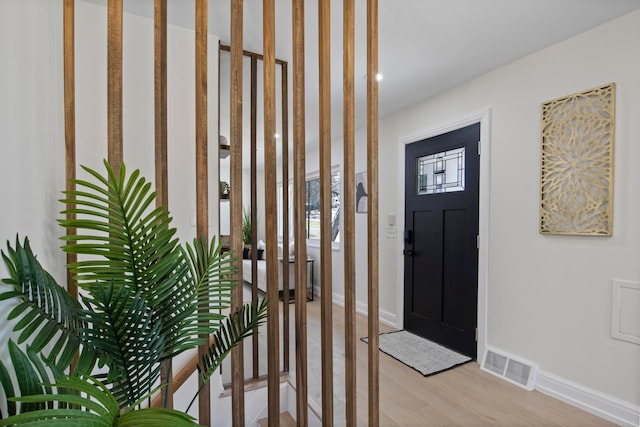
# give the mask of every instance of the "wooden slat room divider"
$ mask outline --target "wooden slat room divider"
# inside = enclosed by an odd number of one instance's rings
[[[108,47],[107,98],[108,160],[117,176],[119,172],[120,166],[123,159],[122,86],[122,58],[123,38],[122,27],[123,9],[122,0],[108,0],[108,30],[107,39]]]
[[[63,29],[64,69],[64,103],[65,131],[65,161],[66,191],[75,191],[75,185],[72,181],[76,176],[76,145],[75,112],[75,0],[64,0],[63,19]],[[67,268],[67,288],[70,294],[77,299],[78,296],[78,289],[71,270]],[[67,253],[66,258],[67,265],[77,261],[77,254]],[[67,236],[74,236],[76,233],[75,229],[67,228]],[[75,205],[67,204],[66,210],[69,211],[75,208]],[[66,219],[74,219],[76,214],[68,213]],[[74,244],[71,240],[69,243]]]
[[[257,76],[258,60],[256,56],[251,56],[250,69],[250,74],[251,78],[250,85],[251,89],[250,100],[251,104],[250,109],[251,131],[250,142],[251,158],[250,162],[251,196],[251,224],[257,224],[258,220],[257,197]],[[253,379],[258,379],[259,375],[259,343],[258,328],[254,328],[252,339],[253,358],[252,362],[253,372]],[[252,301],[258,300],[258,279],[257,256],[257,251],[252,251],[252,270],[251,274],[252,294]],[[254,245],[258,240],[258,226],[253,226],[251,240]]]
[[[154,134],[156,201],[156,207],[165,206],[169,209],[168,190],[168,172],[167,109],[167,0],[154,0]],[[164,407],[173,408],[173,395],[175,391],[173,381],[171,381],[172,361],[168,359],[163,365],[161,373],[161,382],[167,386],[162,392]]]
[[[378,190],[379,186],[378,173],[378,83],[377,79],[378,69],[378,0],[367,0],[367,138],[368,204],[368,333],[369,340],[368,349],[368,382],[369,426],[379,426],[379,280],[379,241]]]
[[[281,149],[282,169],[282,183],[283,188],[282,213],[283,248],[289,248],[289,161],[288,128],[288,66],[286,62],[281,65],[281,83],[282,101],[281,105],[282,129],[281,137],[282,143]],[[283,352],[283,371],[288,373],[290,368],[289,337],[289,322],[290,316],[289,303],[283,304],[283,332],[282,330],[283,342],[282,346]],[[290,297],[290,292],[289,273],[290,265],[289,261],[290,255],[285,255],[282,263],[283,301],[288,302]]]
[[[306,261],[307,253],[306,243],[306,225],[305,221],[306,199],[305,152],[306,148],[305,133],[305,78],[304,49],[305,44],[304,27],[304,1],[292,0],[293,91],[293,122],[294,186],[294,239],[297,243],[296,274],[295,336],[296,360],[296,408],[297,426],[304,427],[308,426],[308,394],[307,345],[307,299],[299,296],[306,295],[307,269]]]
[[[242,56],[250,59],[250,80],[249,84],[250,90],[249,100],[250,116],[250,188],[251,224],[258,224],[257,183],[257,154],[259,150],[257,143],[258,70],[258,61],[264,61],[264,55],[243,49]],[[280,65],[281,73],[281,124],[282,152],[288,152],[288,143],[289,139],[288,126],[289,107],[288,102],[288,62],[275,58],[276,69]],[[258,329],[256,329],[252,338],[252,377],[250,381],[245,378],[245,386],[252,386],[266,378],[259,373],[259,342]],[[252,301],[259,299],[257,263],[257,250],[250,250]],[[290,328],[288,322],[283,319],[282,338],[282,350],[289,347]],[[283,181],[287,181],[289,172],[289,160],[286,156],[282,158],[281,170]],[[258,241],[258,227],[251,226],[251,247],[256,248]],[[282,203],[282,210],[288,213],[290,204],[288,194],[284,193]],[[291,287],[288,280],[288,267],[284,262],[283,286]],[[289,371],[288,355],[284,351],[283,356],[283,374]],[[219,52],[232,52],[229,45],[219,44]],[[288,217],[283,216],[283,229],[289,229]],[[288,306],[284,305],[283,317],[289,319]],[[288,236],[283,236],[282,246],[288,246]],[[246,103],[242,101],[242,109],[246,107]],[[236,146],[240,147],[244,142],[244,137],[242,142]],[[239,98],[244,98],[244,94],[239,94]],[[236,199],[230,198],[232,204]],[[247,189],[243,183],[243,191]],[[245,70],[241,69],[243,76]],[[287,293],[284,289],[283,295]],[[240,114],[240,109],[236,114]]]
[[[343,189],[343,202],[341,206],[343,210],[344,274],[345,330],[345,370],[346,426],[356,426],[357,420],[356,341],[356,307],[355,236],[355,127],[354,53],[355,14],[354,0],[343,0],[343,124],[344,128],[343,147]]]
[[[242,167],[243,91],[243,0],[233,0],[231,4],[231,39],[230,48],[231,62],[230,85],[230,115],[231,177],[230,214],[230,248],[236,254],[241,254],[243,250],[242,211]],[[245,426],[244,393],[244,348],[241,344],[232,350],[231,357],[232,385],[232,408],[233,426],[238,427]],[[231,311],[239,310],[243,303],[243,286],[237,286],[232,290]],[[238,255],[235,263],[238,269],[240,284],[242,280],[242,258]]]
[[[308,426],[308,375],[307,371],[306,286],[307,275],[305,173],[305,67],[304,0],[292,0],[293,78],[293,119],[294,237],[296,244],[295,278],[296,407],[298,426]],[[267,260],[267,297],[274,302],[278,302],[277,208],[276,133],[276,62],[282,66],[283,110],[283,153],[288,153],[288,64],[275,59],[275,0],[263,0],[263,55],[251,55],[251,153],[252,207],[256,207],[256,117],[257,61],[263,59],[264,103],[265,184]],[[333,393],[331,206],[331,157],[330,0],[320,0],[318,4],[320,151],[321,211],[321,275],[322,411],[323,425],[330,426],[334,424]],[[355,427],[357,420],[355,305],[355,189],[354,0],[343,0],[344,186],[342,209],[344,255],[346,370],[346,425]],[[378,70],[378,0],[367,0],[367,87],[368,255],[368,426],[379,426],[378,319],[379,302],[378,243],[378,90],[376,77]],[[195,0],[195,15],[196,182],[196,230],[198,237],[208,238],[207,62],[208,0]],[[231,24],[231,132],[232,166],[231,247],[239,254],[242,250],[242,114],[243,6],[243,0],[230,0],[232,5]],[[156,180],[158,205],[168,205],[167,109],[167,0],[154,0],[154,75]],[[108,0],[108,88],[108,159],[115,171],[119,170],[123,155],[122,90],[122,0]],[[64,0],[64,72],[66,177],[75,178],[75,115],[74,0]],[[268,398],[269,426],[279,425],[280,397],[280,358],[279,303],[271,304],[268,317]],[[244,376],[242,347],[232,354],[232,417],[234,426],[244,426]],[[288,197],[289,163],[286,155],[283,161],[283,244],[289,246]],[[199,423],[211,425],[210,388],[205,386],[199,396]],[[289,369],[288,334],[285,330],[283,338],[285,372]],[[257,336],[254,342],[253,378],[258,379]],[[242,304],[242,288],[238,287],[232,298],[234,309]],[[252,268],[253,298],[257,297],[255,255]],[[286,298],[289,288],[286,258],[283,278]],[[163,373],[163,381],[173,381],[168,364]],[[165,405],[171,406],[174,389],[169,389]],[[182,384],[189,375],[182,373],[174,379]],[[75,284],[68,274],[68,287],[73,292]],[[285,304],[284,323],[288,325],[288,304]],[[253,227],[252,238],[254,245],[257,239],[257,227]],[[257,211],[252,209],[252,223],[257,224]]]
[[[321,343],[322,365],[322,419],[325,426],[331,427],[334,421],[333,406],[333,363],[332,268],[332,259],[331,244],[332,240],[331,225],[331,206],[332,200],[331,187],[331,93],[330,38],[331,34],[330,19],[330,0],[319,0],[318,5],[319,79],[319,117],[320,183],[320,247],[321,311]]]
[[[207,109],[208,103],[207,90],[208,86],[207,63],[208,9],[208,0],[195,0],[195,106],[196,124],[195,128],[196,144],[195,152],[196,178],[196,229],[197,237],[208,240],[208,155],[207,146],[208,131],[207,122]],[[199,377],[199,384],[202,388],[198,397],[199,423],[206,425],[211,425],[211,410],[210,406],[211,396],[211,386],[202,387],[202,381]],[[201,345],[199,349],[199,357],[206,356],[208,349],[206,345]],[[202,305],[198,310],[209,311],[208,305]]]
[[[267,297],[271,302],[267,321],[268,343],[268,399],[269,427],[275,427],[279,426],[279,414],[280,406],[279,383],[280,364],[279,349],[279,308],[277,303],[278,299],[278,261],[277,246],[273,243],[277,242],[277,192],[276,161],[275,120],[276,114],[275,83],[275,7],[274,0],[263,0],[263,49],[264,113],[265,196],[266,214],[266,237],[267,247],[266,251],[267,269]]]
[[[155,142],[155,166],[156,202],[157,206],[168,206],[168,171],[167,110],[167,0],[154,0],[154,120]]]

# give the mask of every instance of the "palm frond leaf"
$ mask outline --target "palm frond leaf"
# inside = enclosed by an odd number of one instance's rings
[[[109,164],[105,160],[106,176],[86,167],[82,168],[92,177],[92,181],[75,179],[76,190],[64,192],[69,198],[60,201],[73,204],[73,208],[64,210],[62,214],[74,214],[75,218],[59,220],[63,227],[76,229],[76,235],[61,237],[67,243],[62,247],[65,252],[88,256],[69,266],[75,274],[79,286],[91,290],[97,282],[106,283],[114,282],[117,286],[125,285],[144,294],[153,288],[157,294],[163,294],[172,287],[171,279],[175,273],[182,271],[179,267],[183,262],[174,228],[170,228],[171,218],[165,206],[154,208],[155,194],[151,189],[151,184],[144,179],[137,169],[127,177],[125,165],[121,166],[119,176],[115,175]],[[157,299],[156,304],[163,303]]]
[[[188,264],[183,257],[183,262],[177,266],[170,276],[163,280],[164,286],[150,289],[146,294],[147,299],[161,325],[160,333],[165,339],[163,360],[173,357],[188,349],[194,348],[201,343],[198,339],[193,337],[191,325],[197,309],[197,294]]]
[[[253,329],[258,327],[265,322],[267,314],[268,302],[266,299],[261,299],[250,304],[246,304],[235,312],[229,315],[223,324],[214,334],[214,342],[209,348],[207,353],[202,357],[200,362],[197,367],[201,379],[204,383],[210,378],[231,350],[245,338],[251,335]]]
[[[131,289],[123,286],[117,288],[113,283],[102,287],[99,283],[94,289],[92,296],[83,299],[89,308],[81,311],[82,319],[92,327],[81,328],[80,333],[82,339],[104,355],[109,366],[108,382],[113,384],[112,392],[120,405],[124,408],[136,401],[150,390],[160,371],[160,361],[163,351],[164,339],[160,333],[160,323],[154,319],[153,312],[139,292],[133,293]]]
[[[55,361],[59,369],[64,370],[69,366],[79,347],[80,341],[77,332],[79,321],[77,315],[80,305],[53,278],[49,273],[45,271],[32,251],[27,237],[22,245],[16,237],[15,249],[7,242],[7,254],[2,250],[2,257],[10,274],[9,278],[3,279],[4,283],[10,285],[12,289],[0,295],[0,300],[16,298],[20,301],[7,316],[9,320],[20,317],[13,330],[21,332],[17,343],[21,343],[32,337],[31,348],[36,352],[41,352],[49,343],[54,344],[46,357]]]
[[[50,392],[50,388],[45,389],[41,384],[49,381],[49,377],[42,363],[39,359],[33,357],[33,351],[28,351],[31,355],[31,357],[21,350],[13,340],[9,340],[8,347],[11,364],[15,373],[15,380],[17,383],[18,396],[25,396]],[[23,403],[18,407],[11,399],[17,396],[9,371],[2,361],[0,361],[0,381],[7,400],[7,415],[10,416],[27,412],[47,409],[46,404],[39,402],[33,403],[29,402]]]
[[[176,410],[163,408],[144,408],[138,410],[126,412],[117,419],[115,426],[120,427],[158,427],[156,426],[189,427],[198,426],[194,418],[182,412]]]
[[[198,425],[191,416],[176,410],[161,408],[151,408],[137,409],[135,404],[127,408],[121,413],[119,405],[116,398],[105,384],[90,376],[82,377],[64,376],[52,384],[44,384],[48,387],[53,387],[64,391],[54,395],[50,394],[41,394],[12,398],[11,400],[26,404],[36,405],[57,404],[55,409],[37,410],[12,416],[4,420],[0,420],[0,426],[11,425],[28,427],[43,426],[57,426],[61,427],[72,426],[110,427],[115,426],[127,427],[186,426],[194,426]],[[143,400],[149,396],[142,396]]]
[[[61,409],[43,410],[28,412],[13,416],[5,420],[0,420],[0,426],[40,427],[111,427],[111,425],[96,414],[74,409],[59,408]]]
[[[194,278],[197,295],[197,306],[208,306],[207,312],[196,311],[190,326],[190,335],[209,335],[215,332],[220,327],[222,320],[226,317],[219,313],[229,308],[231,303],[231,291],[239,282],[237,267],[233,263],[232,252],[222,252],[222,246],[214,237],[209,245],[204,239],[194,239],[193,245],[186,245],[185,249],[191,268],[191,273]]]
[[[57,403],[56,407],[52,409],[33,411],[19,414],[0,421],[0,426],[7,425],[13,425],[29,427],[36,426],[85,426],[108,427],[115,425],[120,409],[115,397],[104,384],[92,377],[62,377],[52,384],[44,384],[48,387],[57,387],[58,394],[35,394],[11,399],[24,405],[28,404],[41,406],[48,404]],[[86,397],[81,395],[86,393]]]
[[[177,282],[172,292],[162,299],[166,304],[154,308],[162,320],[163,326],[163,333],[166,339],[164,359],[170,358],[186,350],[194,348],[208,341],[200,336],[209,335],[218,329],[221,321],[226,317],[219,312],[225,310],[230,306],[231,290],[237,283],[236,275],[238,270],[231,264],[232,260],[229,253],[223,253],[221,244],[217,243],[215,237],[209,243],[204,239],[194,239],[193,245],[186,245],[183,249],[184,259],[189,260],[179,267],[187,269],[184,274],[176,275],[182,282]],[[205,303],[209,309],[205,312],[199,310]]]
[[[123,164],[117,177],[110,166],[105,160],[106,176],[85,167],[92,180],[75,180],[77,190],[65,193],[71,197],[61,202],[74,202],[76,208],[63,211],[75,214],[76,219],[60,220],[62,226],[76,228],[76,235],[62,238],[68,242],[62,250],[86,256],[70,266],[75,273],[80,286],[91,291],[97,286],[113,283],[116,287],[125,286],[141,294],[147,304],[154,312],[152,316],[160,326],[159,335],[165,338],[164,360],[196,345],[200,342],[189,338],[190,331],[184,329],[193,320],[197,296],[188,262],[182,249],[175,238],[176,229],[170,227],[171,218],[165,207],[154,208],[155,193],[137,169],[128,176]]]
[[[17,410],[16,403],[11,399],[16,396],[15,391],[11,377],[7,368],[0,359],[0,385],[2,389],[7,400],[7,404],[6,413],[0,412],[0,419],[17,414]]]

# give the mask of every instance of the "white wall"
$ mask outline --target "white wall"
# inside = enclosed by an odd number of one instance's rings
[[[402,138],[455,121],[471,113],[491,107],[490,212],[488,299],[488,344],[539,364],[541,369],[582,385],[635,404],[640,404],[640,345],[611,339],[610,334],[611,279],[640,281],[640,222],[640,201],[637,190],[640,180],[640,171],[634,160],[640,158],[640,80],[637,73],[640,68],[640,12],[635,12],[536,53],[434,97],[383,120],[380,124],[380,158],[385,159],[380,178],[380,216],[383,223],[387,213],[396,212],[401,236],[403,217],[402,196],[397,194],[403,171],[397,170],[398,158],[404,152],[399,142]],[[544,236],[538,233],[538,216],[540,165],[540,114],[542,102],[607,83],[617,82],[614,213],[614,232],[611,238],[594,237]],[[395,312],[399,272],[403,267],[400,253],[401,239],[384,239],[385,224],[381,224],[380,309]],[[358,242],[363,231],[358,224]]]
[[[14,245],[17,232],[22,238],[29,236],[34,251],[55,277],[63,277],[64,254],[58,249],[60,230],[56,222],[62,206],[57,201],[64,186],[64,130],[62,72],[63,62],[62,51],[62,19],[54,20],[50,16],[62,16],[62,4],[58,2],[47,2],[12,0],[3,2],[0,14],[0,55],[3,59],[0,69],[0,198],[2,205],[0,212],[0,245],[3,250],[7,239]],[[0,268],[0,277],[7,277],[3,262]]]
[[[65,255],[58,249],[60,230],[56,222],[61,207],[57,200],[64,185],[64,137],[62,71],[62,20],[51,20],[49,16],[62,16],[62,2],[3,1],[0,13],[0,55],[3,59],[0,68],[0,201],[0,249],[6,251],[6,240],[15,245],[16,234],[22,240],[28,235],[33,250],[42,264],[58,279],[64,277]],[[9,337],[18,338],[11,330],[15,321],[7,322],[3,319],[0,335],[0,359],[5,363],[9,360],[7,344]],[[1,301],[0,310],[5,314],[15,303],[11,301]],[[4,262],[0,262],[0,279],[8,276]],[[0,399],[0,411],[6,412],[6,397]]]

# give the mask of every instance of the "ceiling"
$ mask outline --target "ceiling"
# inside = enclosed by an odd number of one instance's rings
[[[384,76],[379,85],[379,114],[383,117],[524,56],[639,8],[640,0],[379,0],[379,70]],[[314,147],[318,140],[318,83],[317,0],[305,1],[306,108],[307,144]],[[331,34],[332,138],[340,138],[342,134],[342,0],[331,0]],[[356,128],[364,126],[366,115],[366,0],[356,0],[356,46],[355,50],[356,98]],[[248,0],[244,2],[244,49],[262,52],[262,1]],[[291,62],[291,0],[276,0],[276,57]],[[230,0],[209,0],[209,32],[219,36],[222,43],[229,44]],[[194,20],[194,1],[168,0],[168,19],[171,24],[192,28]],[[125,11],[152,17],[152,0],[125,0]],[[107,0],[86,0],[105,5]]]

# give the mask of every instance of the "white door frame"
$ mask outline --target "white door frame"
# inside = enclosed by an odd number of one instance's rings
[[[480,165],[479,225],[478,285],[477,325],[478,329],[477,350],[477,360],[481,362],[487,342],[487,334],[488,269],[490,199],[490,132],[491,110],[489,106],[481,111],[467,115],[462,118],[400,138],[398,142],[398,188],[399,226],[404,228],[405,208],[405,145],[462,128],[475,123],[480,123],[480,144],[481,148]],[[402,253],[404,246],[404,238],[398,238],[398,265],[403,267],[397,269],[396,306],[397,314],[396,325],[398,329],[403,329],[404,315],[404,257]]]

